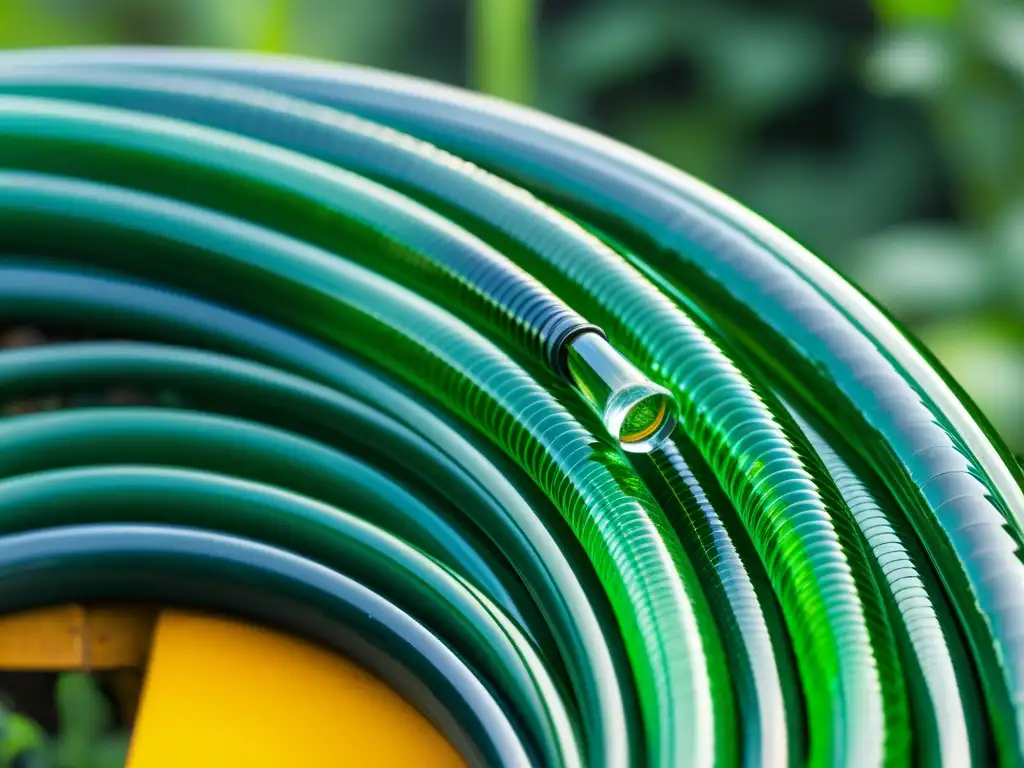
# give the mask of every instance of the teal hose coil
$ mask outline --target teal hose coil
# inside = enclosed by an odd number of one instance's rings
[[[209,51],[102,48],[0,52],[0,326],[30,325],[59,333],[87,327],[98,339],[0,352],[0,401],[120,385],[174,392],[171,406],[73,409],[0,418],[0,611],[102,597],[168,601],[262,620],[350,655],[405,695],[450,739],[471,766],[1024,766],[1024,496],[1020,466],[967,396],[916,341],[831,268],[738,204],[680,172],[610,140],[523,108],[404,76],[292,58]]]

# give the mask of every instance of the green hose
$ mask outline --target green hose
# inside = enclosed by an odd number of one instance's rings
[[[473,423],[521,464],[550,495],[581,540],[591,539],[591,554],[622,626],[626,649],[636,670],[641,703],[667,722],[659,738],[669,753],[705,739],[714,747],[712,703],[729,702],[728,688],[712,700],[707,663],[716,660],[724,678],[724,658],[706,652],[701,634],[713,631],[710,614],[691,569],[662,514],[620,454],[599,443],[572,416],[563,404],[485,338],[410,292],[333,255],[265,229],[165,199],[54,177],[9,173],[0,182],[0,247],[52,250],[58,243],[44,243],[58,216],[62,241],[100,249],[115,261],[145,252],[149,274],[171,272],[187,281],[198,276],[197,286],[214,281],[243,304],[262,291],[281,312],[275,319],[295,324],[305,333],[375,359],[393,373],[429,393],[458,416]],[[625,537],[650,543],[638,549],[620,549]],[[80,223],[88,233],[83,240],[71,232]],[[706,617],[703,629],[697,622],[697,609]],[[637,603],[651,603],[648,609],[636,610]],[[92,253],[94,264],[103,254]]]
[[[211,52],[102,49],[0,53],[0,254],[0,320],[133,339],[0,352],[0,397],[6,399],[120,383],[174,389],[184,409],[83,410],[0,420],[0,605],[5,611],[71,597],[145,595],[163,599],[180,579],[179,601],[251,615],[250,586],[262,580],[278,602],[261,617],[321,641],[334,641],[295,617],[295,596],[316,580],[285,577],[285,557],[352,585],[316,598],[359,658],[418,703],[473,764],[573,766],[1024,765],[1024,651],[1015,628],[1024,606],[1021,470],[976,408],[913,340],[830,269],[735,203],[634,151],[530,111],[408,78],[299,60]],[[460,665],[419,661],[396,677],[366,643],[397,647],[345,613],[355,592],[453,652]],[[206,551],[208,568],[243,559],[254,574],[207,596],[182,565]],[[133,586],[128,565],[152,560],[161,576]],[[96,573],[74,596],[60,574]],[[428,702],[421,685],[444,678]],[[472,696],[487,704],[462,720]]]
[[[511,708],[518,712],[522,731],[539,741],[538,750],[547,763],[582,766],[573,727],[560,694],[531,644],[489,599],[390,534],[338,511],[266,485],[243,481],[238,476],[259,474],[258,462],[279,460],[281,451],[299,460],[303,454],[285,439],[265,430],[251,443],[248,457],[233,456],[232,460],[259,457],[234,477],[196,471],[116,464],[117,454],[138,464],[195,462],[201,458],[176,431],[193,427],[193,440],[229,456],[233,429],[240,440],[254,437],[236,423],[197,416],[189,425],[168,414],[130,413],[121,427],[135,430],[131,438],[105,457],[113,466],[34,472],[0,483],[4,509],[2,528],[4,533],[77,523],[146,522],[206,526],[255,540],[278,542],[342,573],[349,574],[416,618],[465,654],[465,658],[507,695]],[[27,442],[15,438],[5,446],[13,450],[23,449],[44,461],[26,462],[21,471],[69,461],[97,438],[108,441],[108,431],[88,425],[89,417],[58,417],[40,429],[25,423]],[[45,458],[50,440],[65,452],[63,457]],[[160,446],[156,454],[145,450],[154,443]],[[286,444],[274,447],[277,438]]]
[[[279,370],[183,348],[118,343],[67,345],[6,353],[0,390],[14,398],[63,386],[91,388],[114,382],[169,385],[204,407],[270,423],[352,450],[422,488],[432,488],[497,542],[532,592],[557,641],[584,713],[614,723],[633,715],[620,682],[623,666],[618,635],[609,625],[610,618],[576,541],[561,534],[556,520],[537,516],[547,508],[512,484],[516,467],[495,461],[414,400],[321,347],[262,322],[185,297],[134,284],[56,270],[0,267],[0,310],[31,318],[60,306],[60,321],[74,325],[86,324],[113,333],[122,327],[178,344],[210,346],[274,363]],[[622,731],[591,730],[590,735],[611,753],[620,748]],[[281,372],[292,368],[332,384],[330,388]],[[372,410],[342,393],[371,402]]]
[[[360,662],[427,713],[472,765],[527,765],[533,762],[517,731],[486,685],[458,656],[424,626],[358,582],[295,554],[247,540],[178,526],[96,525],[63,527],[6,537],[0,549],[0,604],[4,611],[21,610],[40,603],[85,599],[155,600],[230,612],[306,636]]]
[[[988,761],[985,742],[975,736],[984,729],[975,680],[966,661],[966,652],[938,582],[917,541],[898,514],[887,515],[884,511],[897,509],[883,488],[870,488],[864,478],[870,476],[865,472],[858,473],[836,452],[834,436],[830,443],[793,408],[791,412],[818,452],[847,502],[875,558],[887,602],[892,606],[892,621],[899,639],[904,645],[903,655],[909,686],[915,689],[915,727],[928,738],[922,740],[922,761],[928,764],[938,763],[942,755],[954,751],[954,744],[970,742],[974,751],[972,761],[981,765]]]

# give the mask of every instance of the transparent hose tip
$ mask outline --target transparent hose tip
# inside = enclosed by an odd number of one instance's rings
[[[588,331],[573,339],[568,345],[567,366],[571,380],[584,399],[599,416],[610,435],[614,437],[623,450],[636,453],[650,452],[660,446],[670,435],[676,423],[675,401],[667,390],[651,381],[624,357],[600,334]]]

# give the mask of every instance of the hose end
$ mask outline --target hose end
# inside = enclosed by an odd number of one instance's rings
[[[615,393],[609,401],[602,418],[610,433],[617,437],[620,447],[629,452],[646,453],[655,450],[669,437],[675,426],[674,401],[667,391],[656,385],[651,385],[626,389]]]
[[[601,334],[589,332],[579,335],[568,344],[567,364],[570,379],[583,398],[598,415],[608,432],[623,450],[634,453],[645,453],[655,450],[671,435],[676,423],[676,404],[668,390],[652,382],[623,356]]]

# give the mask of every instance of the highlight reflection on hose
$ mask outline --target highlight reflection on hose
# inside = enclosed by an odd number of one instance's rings
[[[89,49],[0,53],[0,268],[0,320],[59,328],[83,325],[114,340],[0,353],[0,395],[9,398],[118,382],[174,388],[184,410],[73,411],[0,420],[0,573],[19,583],[16,543],[63,557],[69,574],[95,560],[97,591],[122,597],[125,562],[151,557],[174,575],[193,545],[269,564],[285,549],[344,576],[455,653],[463,667],[413,665],[416,681],[451,675],[425,710],[476,764],[562,766],[1024,764],[1024,650],[1015,627],[1024,603],[1020,469],[970,402],[903,332],[826,267],[738,205],[638,153],[531,112],[442,87],[355,68],[227,53]],[[279,622],[305,632],[286,578],[273,578],[266,588],[280,599]],[[501,715],[465,720],[467,673]],[[29,582],[38,604],[55,598],[58,570]],[[81,549],[59,541],[62,526],[87,523]],[[383,642],[355,626],[360,643]]]

